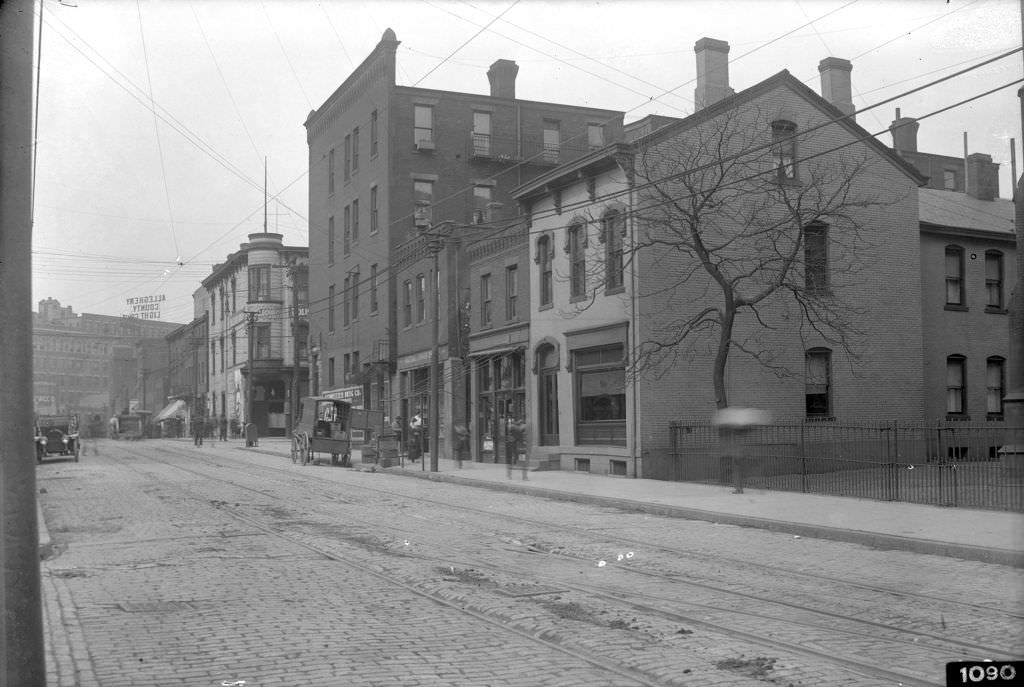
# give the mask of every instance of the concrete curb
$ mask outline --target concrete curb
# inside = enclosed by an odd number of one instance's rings
[[[897,550],[923,554],[943,556],[1020,568],[1024,568],[1024,552],[1010,550],[970,546],[863,531],[717,512],[616,498],[568,492],[526,485],[515,476],[507,482],[495,482],[471,479],[445,473],[421,473],[400,468],[389,468],[385,472],[419,478],[541,497],[672,517],[768,530],[783,533],[855,544],[883,550]]]

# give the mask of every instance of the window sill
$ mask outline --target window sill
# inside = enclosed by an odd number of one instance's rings
[[[985,313],[998,314],[1004,315],[1008,314],[1008,310],[1005,308],[993,306],[986,306],[984,311]]]
[[[548,304],[542,304],[538,306],[538,312],[552,309],[554,304],[550,303],[546,303]]]
[[[608,296],[613,295],[625,293],[626,290],[624,285],[620,285],[612,288],[609,288],[604,291],[604,295]]]
[[[1003,413],[990,413],[986,415],[986,421],[991,422],[1005,422],[1005,417]]]
[[[571,296],[569,300],[570,303],[575,303],[584,302],[590,299],[586,294],[581,295]]]
[[[953,304],[947,303],[944,308],[947,311],[951,311],[966,312],[970,309],[966,306],[958,304]]]
[[[781,186],[798,188],[796,187],[802,187],[802,182],[797,178],[789,179],[781,178],[777,178],[776,181]]]
[[[809,416],[805,417],[804,422],[809,423],[832,422],[836,422],[836,417],[832,415],[816,415],[814,416]]]
[[[969,422],[971,419],[969,415],[965,414],[953,414],[947,413],[945,417],[945,421],[964,422]]]

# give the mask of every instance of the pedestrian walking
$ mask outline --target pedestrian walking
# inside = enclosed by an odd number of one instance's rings
[[[219,420],[219,426],[220,440],[226,442],[228,438],[227,434],[228,428],[228,422],[225,414],[221,413]]]
[[[528,465],[525,459],[520,463],[519,458],[520,446],[525,445],[526,433],[526,424],[525,420],[509,415],[506,419],[506,452],[507,474],[510,479],[513,465],[516,465],[521,471],[523,480],[528,480],[527,469]]]
[[[455,442],[455,457],[458,467],[461,468],[463,459],[468,455],[470,444],[470,431],[466,423],[458,422],[453,427]]]
[[[197,415],[192,418],[192,431],[194,443],[194,446],[199,447],[203,446],[203,438],[205,421],[203,417]]]
[[[410,442],[408,446],[408,455],[411,462],[415,462],[422,456],[422,439],[421,437],[424,426],[424,422],[421,413],[418,413],[411,418],[409,423],[410,431]]]

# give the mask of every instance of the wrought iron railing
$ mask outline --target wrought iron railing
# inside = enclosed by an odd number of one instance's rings
[[[1024,430],[999,423],[946,422],[933,424],[885,423],[852,426],[830,422],[796,423],[757,427],[737,438],[734,451],[720,436],[717,428],[705,423],[672,423],[669,427],[669,448],[665,451],[651,450],[644,460],[644,475],[656,479],[734,484],[739,476],[745,487],[963,507],[1024,511],[1024,455],[1014,453],[1015,437],[1024,436]]]

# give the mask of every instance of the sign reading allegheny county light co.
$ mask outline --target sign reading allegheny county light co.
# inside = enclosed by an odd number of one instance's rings
[[[162,303],[166,300],[165,294],[157,294],[144,296],[126,298],[126,307],[130,310],[122,317],[131,318],[153,320],[159,320],[161,316],[160,308]]]

